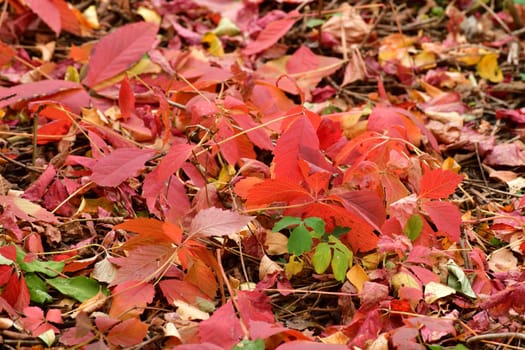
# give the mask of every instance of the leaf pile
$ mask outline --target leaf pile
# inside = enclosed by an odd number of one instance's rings
[[[413,3],[296,1],[238,2],[207,0],[156,1],[142,0],[116,1],[4,0],[0,22],[0,132],[1,136],[0,219],[3,240],[0,249],[0,329],[5,348],[42,347],[97,349],[358,349],[479,349],[507,345],[517,349],[523,341],[525,303],[523,187],[525,113],[522,38],[525,8],[518,0],[501,3],[428,1]]]

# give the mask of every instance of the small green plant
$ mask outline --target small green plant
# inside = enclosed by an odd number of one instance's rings
[[[306,252],[310,252],[316,242],[312,258],[313,267],[316,273],[323,273],[331,266],[335,279],[339,281],[344,281],[348,269],[352,266],[353,254],[346,245],[341,242],[340,237],[348,231],[348,228],[337,228],[330,234],[326,233],[325,228],[325,223],[320,217],[309,217],[304,219],[287,216],[276,222],[273,228],[274,233],[286,228],[290,229],[290,235],[288,241],[288,251],[292,256],[293,260],[295,256],[299,256]]]

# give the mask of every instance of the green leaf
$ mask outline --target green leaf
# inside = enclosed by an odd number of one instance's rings
[[[525,5],[525,0],[513,0],[513,3],[519,5]]]
[[[342,227],[336,226],[332,232],[331,234],[337,238],[340,239],[342,235],[346,234],[347,233],[352,229],[347,227]]]
[[[312,246],[313,242],[310,232],[302,225],[298,225],[292,232],[289,238],[287,248],[288,246],[288,252],[297,256],[299,256],[305,252],[310,250]]]
[[[265,344],[263,340],[261,339],[258,339],[254,340],[244,340],[237,344],[231,349],[233,350],[264,350],[265,348]]]
[[[309,28],[313,28],[323,25],[325,21],[321,19],[315,18],[311,18],[313,19],[308,20],[306,24],[307,27]]]
[[[24,275],[26,283],[30,293],[30,300],[36,303],[43,304],[48,302],[52,302],[53,300],[52,296],[47,293],[47,286],[43,280],[34,273],[27,273]]]
[[[421,233],[423,226],[423,221],[422,217],[418,214],[417,213],[413,215],[412,215],[407,221],[403,231],[406,235],[412,242],[416,240],[419,236]]]
[[[448,279],[448,285],[453,288],[463,293],[463,294],[472,298],[477,298],[477,297],[471,286],[470,282],[467,277],[463,270],[451,259],[447,263],[447,268],[450,273]]]
[[[314,230],[316,233],[325,234],[325,224],[324,220],[318,217],[309,217],[303,220],[304,224]]]
[[[314,269],[318,274],[324,273],[329,266],[332,257],[330,245],[327,243],[320,243],[315,249],[315,251],[312,257],[312,261]]]
[[[453,350],[469,350],[469,348],[462,344],[458,344],[453,348],[451,349]]]
[[[348,263],[348,258],[345,254],[338,250],[334,250],[333,254],[332,263],[331,262],[332,269],[335,279],[341,282],[345,280],[349,264]]]
[[[56,339],[55,334],[53,329],[49,329],[37,336],[40,339],[49,347],[54,343],[55,339]]]
[[[277,222],[276,222],[272,230],[274,232],[278,232],[285,228],[290,226],[294,226],[298,225],[302,223],[302,221],[300,218],[288,216],[286,216]]]
[[[17,246],[17,255],[16,257],[17,263],[22,271],[27,272],[37,272],[42,273],[50,277],[55,277],[63,270],[65,263],[63,262],[45,261],[41,261],[35,258],[34,260],[29,261],[25,261],[27,255],[21,248]]]
[[[96,280],[83,276],[79,276],[75,277],[67,278],[59,277],[55,278],[46,280],[47,283],[56,289],[63,294],[71,297],[81,302],[82,302],[92,297],[98,293],[101,288]]]

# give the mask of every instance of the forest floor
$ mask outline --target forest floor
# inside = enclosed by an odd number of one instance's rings
[[[525,143],[525,102],[524,43],[525,3],[521,1],[358,1],[82,0],[2,0],[0,4],[0,339],[3,349],[339,349],[525,349],[525,215]]]

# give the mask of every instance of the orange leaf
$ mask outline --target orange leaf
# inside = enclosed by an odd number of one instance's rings
[[[456,174],[449,170],[436,169],[425,172],[422,177],[420,184],[419,197],[433,199],[446,198],[454,192],[462,180],[462,176]]]
[[[162,241],[166,241],[168,240],[176,244],[180,244],[182,239],[182,231],[179,226],[168,222],[163,222],[155,219],[145,218],[135,218],[115,226],[114,229],[122,229],[136,233],[146,238],[151,238]]]
[[[111,329],[107,336],[107,338],[113,345],[125,347],[130,347],[138,344],[147,336],[148,325],[142,322],[136,318],[130,318],[118,324]]]

